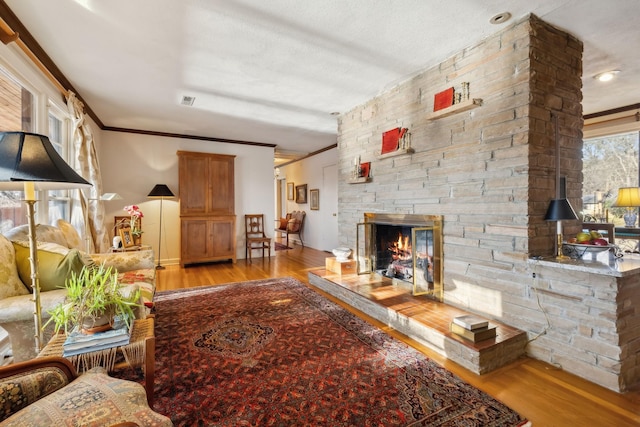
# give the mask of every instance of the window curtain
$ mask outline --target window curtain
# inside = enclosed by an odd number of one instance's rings
[[[110,246],[108,233],[104,225],[105,217],[103,202],[99,200],[102,193],[102,180],[92,131],[84,113],[84,105],[77,98],[73,92],[69,91],[67,98],[67,108],[72,120],[72,135],[77,168],[81,176],[91,183],[92,187],[83,191],[79,190],[80,205],[85,220],[83,224],[85,228],[83,234],[88,241],[88,248],[83,248],[89,252],[106,252]]]

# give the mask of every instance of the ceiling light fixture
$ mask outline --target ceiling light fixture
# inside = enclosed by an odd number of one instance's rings
[[[496,15],[491,18],[489,22],[492,24],[501,24],[507,21],[511,18],[512,14],[508,12],[504,12]]]
[[[620,73],[620,70],[612,70],[601,73],[595,75],[594,78],[601,82],[607,82],[611,80],[619,73]]]

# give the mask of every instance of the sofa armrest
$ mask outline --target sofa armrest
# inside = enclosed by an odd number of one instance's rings
[[[106,267],[112,267],[119,272],[122,272],[145,269],[153,269],[155,265],[154,253],[153,250],[144,250],[140,251],[121,252],[100,254],[91,254],[91,258],[98,264],[104,263]]]
[[[0,422],[14,413],[67,385],[77,377],[77,373],[69,361],[60,357],[45,357],[5,366],[0,368],[0,400],[4,402],[0,409]]]

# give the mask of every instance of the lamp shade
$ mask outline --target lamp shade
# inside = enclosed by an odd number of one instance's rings
[[[549,221],[570,220],[574,220],[578,219],[578,217],[568,200],[565,198],[563,199],[555,199],[551,200],[546,214],[544,219]]]
[[[0,190],[23,190],[25,182],[33,182],[35,190],[54,190],[89,187],[92,185],[84,179],[67,164],[57,152],[47,137],[43,135],[23,132],[1,132],[0,137]]]
[[[636,207],[640,206],[640,187],[623,187],[618,189],[618,195],[616,200],[612,206],[617,207]]]
[[[166,198],[175,197],[175,196],[166,184],[158,184],[154,186],[154,187],[148,195],[149,198]]]

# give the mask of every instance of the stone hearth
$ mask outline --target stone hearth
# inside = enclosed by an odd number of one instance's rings
[[[466,340],[448,331],[453,317],[470,313],[423,296],[411,296],[411,286],[395,283],[390,279],[375,274],[365,275],[350,274],[340,275],[322,269],[309,272],[309,282],[313,285],[381,322],[382,322],[477,374],[484,374],[512,362],[524,354],[527,338],[525,332],[491,320],[490,325],[497,327],[497,338],[475,343]]]

